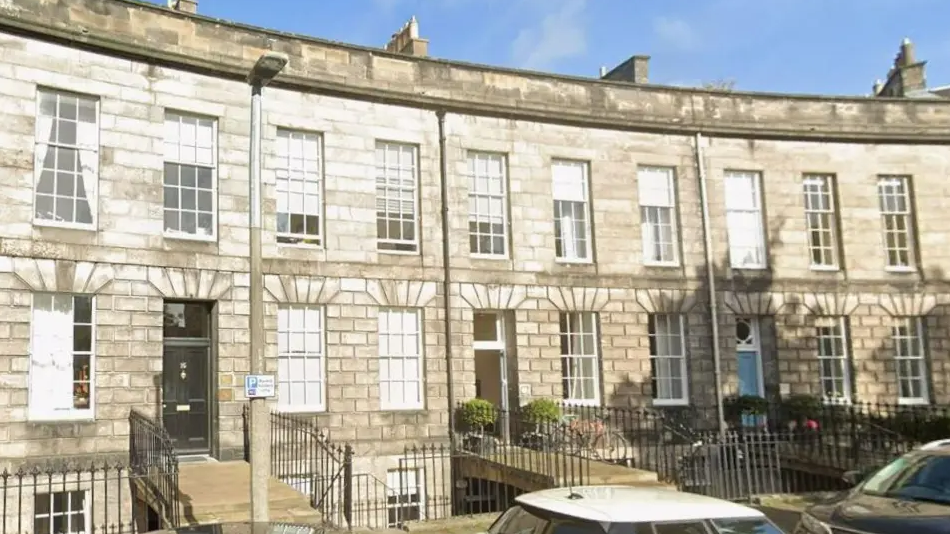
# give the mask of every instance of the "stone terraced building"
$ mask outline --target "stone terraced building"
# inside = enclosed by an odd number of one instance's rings
[[[405,446],[446,440],[450,402],[481,396],[505,408],[545,396],[603,406],[709,406],[716,389],[711,313],[717,311],[724,391],[776,396],[803,393],[834,399],[919,404],[950,402],[950,296],[946,276],[950,266],[950,101],[930,99],[770,95],[664,87],[646,84],[646,58],[635,57],[600,79],[547,75],[430,59],[413,23],[386,52],[231,24],[179,9],[122,0],[7,0],[0,3],[0,214],[0,458],[5,460],[120,452],[126,449],[130,408],[160,413],[182,453],[234,458],[242,455],[243,376],[249,372],[248,70],[267,49],[285,52],[291,62],[263,95],[264,259],[268,369],[279,381],[275,410],[317,414],[333,440],[353,443],[362,468],[385,476]]]

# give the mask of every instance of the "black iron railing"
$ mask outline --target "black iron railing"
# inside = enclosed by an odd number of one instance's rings
[[[495,409],[471,410],[468,419],[481,425],[466,425],[463,406],[459,406],[458,442],[460,451],[503,463],[512,458],[533,472],[546,473],[541,462],[570,456],[655,472],[659,480],[693,491],[707,492],[735,500],[742,493],[823,491],[839,488],[843,471],[875,469],[918,444],[950,435],[950,411],[945,407],[855,403],[850,405],[830,404],[794,397],[783,402],[749,402],[738,409],[732,404],[727,411],[727,429],[718,431],[716,408],[694,407],[639,408],[580,406],[548,401],[548,410],[521,407],[505,412]]]
[[[320,429],[315,418],[306,415],[277,412],[271,412],[271,445],[270,466],[271,476],[293,487],[309,497],[311,506],[323,514],[324,519],[336,526],[351,525],[353,509],[353,450],[349,444],[338,445],[331,442],[328,435]],[[244,408],[244,422],[245,460],[249,461],[249,420],[248,407]]]
[[[0,472],[0,534],[47,534],[51,532],[104,532],[121,534],[147,531],[146,510],[134,509],[139,500],[133,498],[135,475],[124,465],[106,462],[90,462],[78,464],[50,464]]]
[[[147,493],[146,502],[150,503],[154,511],[168,528],[177,528],[180,524],[179,493],[179,467],[177,454],[170,438],[161,422],[148,416],[137,409],[131,409],[129,417],[130,428],[129,443],[129,470],[141,490]]]

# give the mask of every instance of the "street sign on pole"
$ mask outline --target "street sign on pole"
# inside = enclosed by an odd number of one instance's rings
[[[244,383],[245,389],[245,396],[250,399],[257,398],[271,398],[276,396],[276,380],[274,375],[246,375]]]

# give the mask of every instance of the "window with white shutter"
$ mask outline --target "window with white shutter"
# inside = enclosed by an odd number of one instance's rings
[[[638,168],[637,181],[641,220],[641,232],[644,263],[648,265],[673,266],[678,265],[674,178],[673,168],[663,167],[643,167]]]
[[[587,162],[556,160],[552,162],[552,170],[556,256],[558,260],[569,262],[592,262],[592,253],[589,197],[588,166]]]
[[[31,420],[63,420],[92,418],[94,414],[95,339],[94,300],[92,296],[55,293],[33,293],[30,352],[30,382],[29,415]]]
[[[735,171],[726,171],[724,177],[728,240],[731,266],[735,269],[763,269],[767,267],[761,188],[761,175],[757,172]]]

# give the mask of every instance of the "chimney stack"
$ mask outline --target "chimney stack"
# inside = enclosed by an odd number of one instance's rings
[[[419,57],[426,57],[428,49],[428,40],[419,38],[419,25],[414,15],[397,33],[393,34],[391,39],[387,44],[385,48],[388,52],[403,54]]]
[[[648,83],[649,77],[649,66],[650,56],[644,55],[635,55],[630,58],[609,72],[602,72],[607,69],[602,69],[601,78],[606,80],[628,82],[640,84],[644,84]]]
[[[198,0],[168,0],[167,5],[169,8],[178,11],[193,14],[197,13],[197,6]]]
[[[921,61],[916,58],[914,45],[909,38],[904,38],[901,43],[899,51],[896,55],[885,81],[874,83],[874,96],[891,97],[904,97],[925,91],[927,87],[925,67],[927,61]]]
[[[608,71],[606,66],[601,66],[599,72],[599,77],[602,78],[606,75]]]

